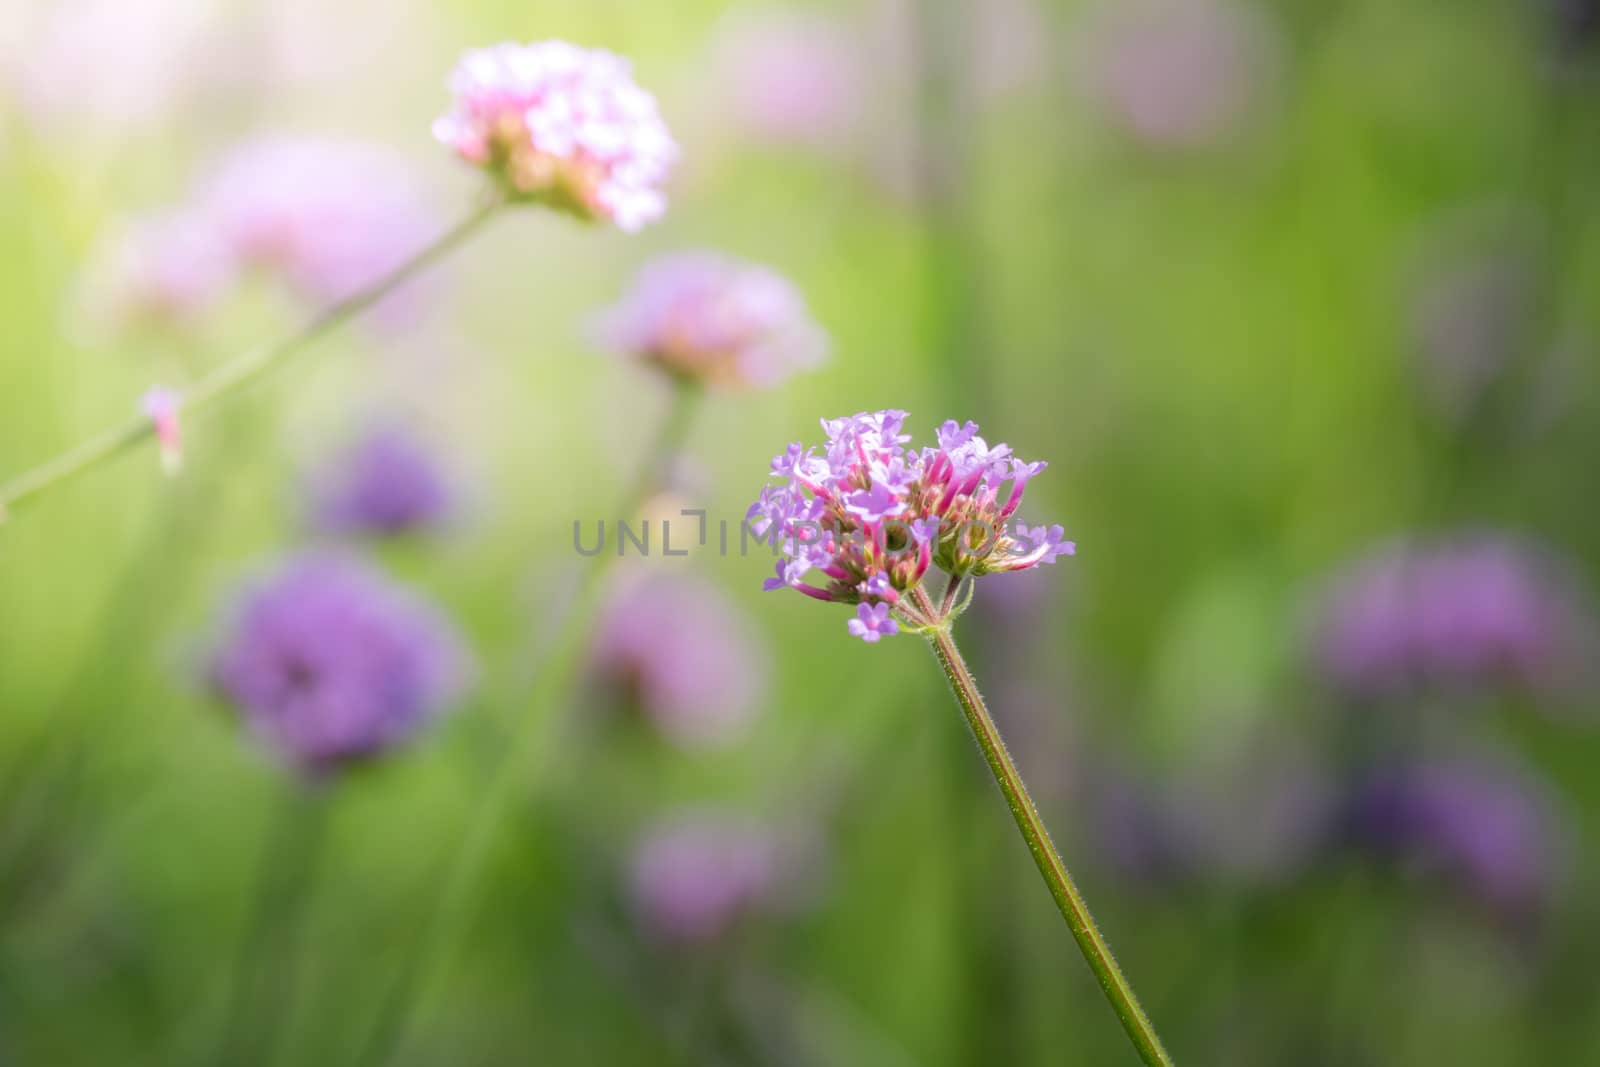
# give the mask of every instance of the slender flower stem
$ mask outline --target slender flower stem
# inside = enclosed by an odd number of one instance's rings
[[[496,838],[531,780],[545,783],[559,754],[557,742],[564,712],[586,657],[586,648],[600,610],[603,581],[621,552],[602,552],[584,571],[568,617],[562,623],[559,635],[542,659],[514,730],[502,743],[444,876],[440,897],[414,942],[414,949],[381,1011],[372,1038],[356,1062],[374,1067],[388,1062],[403,1049],[414,1006],[426,996],[427,984],[448,961],[448,953],[468,923],[476,889]],[[633,517],[658,485],[689,433],[702,391],[695,383],[676,381],[671,407],[618,514],[625,518]]]
[[[181,396],[181,413],[190,416],[258,380],[289,357],[373,306],[408,281],[455,250],[492,218],[503,202],[495,195],[397,268],[361,290],[319,312],[291,337],[239,356],[201,377]],[[139,415],[68,450],[0,486],[0,524],[6,521],[24,504],[156,436],[152,419]]]
[[[957,601],[962,585],[962,577],[953,575],[949,580],[942,597],[939,612],[940,617],[948,618]]]
[[[977,684],[960,653],[949,630],[949,620],[936,615],[925,591],[919,586],[912,591],[921,612],[941,621],[925,632],[931,646],[1041,874],[1084,957],[1140,1057],[1148,1067],[1173,1067],[1173,1062],[1116,961],[1054,843],[982,697]]]

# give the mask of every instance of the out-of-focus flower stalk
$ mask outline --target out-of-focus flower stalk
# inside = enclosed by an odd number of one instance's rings
[[[307,910],[329,820],[331,799],[324,783],[298,780],[289,782],[262,843],[260,864],[256,874],[256,898],[237,960],[215,1062],[245,1067],[271,1063],[275,1037],[285,1029],[284,1015],[297,980],[299,945],[305,931]]]
[[[448,964],[449,950],[457,943],[474,910],[474,897],[493,844],[531,781],[547,792],[558,785],[559,773],[553,763],[560,751],[553,738],[575,691],[602,608],[604,579],[619,556],[602,552],[584,572],[569,611],[535,673],[533,686],[520,701],[525,707],[487,774],[455,855],[449,859],[441,891],[373,1031],[373,1038],[355,1063],[371,1067],[388,1063],[402,1052],[408,1030],[436,977]],[[696,382],[674,378],[671,406],[618,513],[631,518],[661,483],[690,432],[703,390]]]
[[[910,590],[920,632],[928,640],[1043,878],[1092,972],[1144,1063],[1151,1067],[1173,1067],[1173,1062],[1107,944],[1053,841],[982,697],[976,682],[951,635],[951,597],[947,596],[944,611],[934,605],[925,588],[919,585]]]
[[[214,369],[176,397],[172,414],[191,415],[254,383],[289,357],[373,306],[406,282],[460,247],[494,216],[504,201],[500,195],[489,195],[461,221],[376,282],[321,311],[289,338],[240,356]],[[158,436],[159,424],[147,415],[142,415],[88,440],[0,485],[0,525],[9,519],[23,505],[78,476]]]

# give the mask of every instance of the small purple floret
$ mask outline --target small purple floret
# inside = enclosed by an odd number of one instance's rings
[[[890,605],[886,603],[870,604],[863,602],[857,606],[857,618],[848,621],[847,628],[850,634],[859,638],[868,643],[875,643],[885,636],[892,636],[898,633],[899,627],[898,622],[890,616]]]

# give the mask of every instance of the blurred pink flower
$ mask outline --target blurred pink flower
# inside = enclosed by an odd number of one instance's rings
[[[768,657],[753,635],[752,626],[715,587],[695,578],[653,575],[626,577],[610,598],[598,628],[593,657],[594,667],[602,678],[627,687],[642,711],[665,737],[684,748],[699,748],[727,743],[746,728],[758,709],[766,681]]]
[[[631,232],[661,217],[667,205],[661,188],[678,156],[677,146],[659,115],[655,98],[634,83],[629,62],[609,52],[583,49],[559,40],[524,45],[506,43],[465,53],[449,80],[454,107],[434,124],[434,135],[466,160],[490,171],[514,197],[538,202],[588,220],[607,220]]]
[[[774,10],[741,14],[721,31],[713,59],[722,100],[726,101],[735,123],[749,134],[777,143],[796,142],[827,148],[849,140],[862,115],[862,100],[868,88],[860,41],[843,22],[815,12],[796,10]]]
[[[207,217],[186,209],[134,220],[104,244],[93,257],[83,283],[85,311],[92,318],[120,327],[176,328],[186,326],[212,307],[234,280],[236,272],[231,252]]]
[[[921,130],[925,92],[936,87],[959,113],[986,113],[1004,105],[1020,91],[1037,86],[1052,68],[1055,34],[1037,0],[987,0],[983,4],[947,5],[938,34],[956,39],[949,55],[930,51],[930,13],[920,0],[873,0],[852,11],[825,12],[795,5],[736,7],[720,27],[707,54],[708,75],[699,85],[706,129],[696,131],[696,164],[705,167],[706,148],[731,132],[759,143],[820,152],[860,170],[894,196],[915,200],[923,182],[920,136],[944,137],[945,130]]]
[[[827,337],[810,315],[801,292],[788,280],[769,268],[712,252],[694,251],[662,256],[644,267],[624,301],[601,318],[600,342],[629,356],[656,364],[671,373],[727,386],[760,387],[773,386],[797,371],[814,368],[826,358]]]
[[[47,135],[66,141],[97,135],[127,135],[165,122],[197,84],[191,57],[199,53],[212,17],[204,6],[181,0],[144,0],[136,5],[119,0],[65,0],[51,5],[28,31],[25,45],[16,47],[5,72],[24,114]]]
[[[904,81],[908,90],[927,72],[956,81],[958,87],[977,104],[991,103],[1038,80],[1050,68],[1055,31],[1036,0],[986,0],[982,3],[948,5],[937,17],[949,20],[948,32],[958,36],[960,46],[953,55],[961,69],[930,71],[922,69],[934,58],[926,54],[930,13],[924,0],[877,0],[868,12],[869,70],[875,82],[883,78],[886,62],[900,68],[892,75]]]
[[[1277,40],[1261,11],[1230,0],[1140,0],[1130,4],[1112,3],[1088,25],[1077,64],[1084,73],[1084,89],[1110,122],[1131,138],[1154,148],[1188,148],[1212,143],[1234,132],[1260,103],[1275,64]]]
[[[653,827],[637,846],[632,860],[631,892],[641,924],[653,939],[680,946],[701,945],[719,940],[734,929],[741,920],[770,906],[779,881],[780,850],[772,834],[751,822],[732,815],[706,811],[690,811],[677,814]]]
[[[198,193],[201,206],[240,262],[280,273],[294,290],[316,304],[330,304],[349,297],[393,271],[427,244],[439,230],[438,218],[413,180],[408,162],[380,147],[357,142],[291,137],[264,137],[236,147],[213,167]],[[416,288],[411,285],[383,305],[392,314],[415,302]]]

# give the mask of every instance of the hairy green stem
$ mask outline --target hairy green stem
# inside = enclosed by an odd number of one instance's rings
[[[495,214],[502,202],[498,197],[487,200],[411,258],[365,288],[319,312],[291,337],[234,358],[197,380],[180,398],[181,413],[190,416],[258,380],[289,357],[363,312],[467,241]],[[141,415],[83,442],[0,486],[0,524],[12,517],[22,505],[156,436],[153,420]]]
[[[471,917],[474,894],[494,844],[530,780],[541,781],[548,776],[556,758],[562,720],[585,660],[588,643],[601,606],[604,580],[621,551],[603,551],[584,571],[571,608],[553,645],[542,658],[514,729],[501,745],[444,877],[440,898],[414,942],[414,948],[379,1015],[372,1038],[357,1062],[372,1067],[386,1063],[403,1049],[414,1009],[425,1001],[429,983],[448,962],[449,949],[461,938]],[[632,518],[656,488],[689,434],[701,394],[698,384],[676,381],[671,406],[617,515]]]
[[[1163,1047],[1150,1020],[1115,959],[1048,832],[1017,767],[949,630],[949,619],[936,615],[925,591],[918,587],[913,592],[919,610],[940,621],[924,632],[1042,876],[1085,959],[1143,1062],[1150,1067],[1173,1067],[1173,1060]]]

